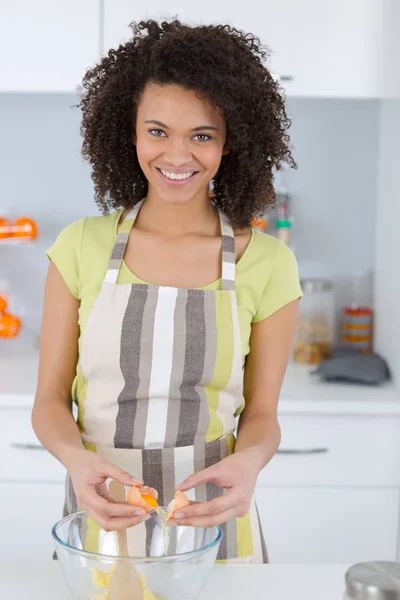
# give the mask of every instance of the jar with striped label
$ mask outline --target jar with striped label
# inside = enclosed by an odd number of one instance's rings
[[[342,342],[344,347],[360,351],[364,353],[368,353],[372,352],[373,344],[373,310],[367,307],[356,307],[346,306],[342,312]]]

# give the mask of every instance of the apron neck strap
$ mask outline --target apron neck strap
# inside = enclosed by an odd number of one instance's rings
[[[104,281],[110,282],[115,284],[122,264],[125,252],[129,237],[129,234],[139,211],[144,201],[144,199],[136,204],[133,209],[129,211],[124,220],[120,225],[113,250],[111,256],[109,264]]]
[[[235,250],[235,243],[234,234],[230,220],[224,212],[218,208],[222,237],[222,290],[235,290],[236,261]]]
[[[219,217],[222,237],[222,290],[235,290],[235,268],[236,264],[235,253],[235,243],[233,230],[229,218],[218,208]],[[106,282],[116,283],[123,259],[131,230],[140,209],[144,201],[144,199],[136,204],[123,221],[120,226],[105,277]]]

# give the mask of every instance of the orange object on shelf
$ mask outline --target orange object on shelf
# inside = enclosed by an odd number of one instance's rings
[[[32,219],[25,217],[20,217],[15,221],[11,227],[11,236],[18,238],[28,238],[29,240],[33,240],[37,238],[38,232],[38,228],[36,222]]]
[[[18,335],[22,325],[21,320],[17,316],[4,312],[0,317],[0,337],[5,338],[14,338]]]
[[[6,218],[2,217],[0,217],[0,239],[5,239],[9,237],[10,237],[11,233],[10,227],[11,227],[10,223]]]
[[[6,311],[8,304],[8,299],[5,293],[0,291],[0,313],[2,313]]]
[[[265,232],[268,226],[268,221],[264,218],[254,218],[251,223],[252,228],[262,232]]]

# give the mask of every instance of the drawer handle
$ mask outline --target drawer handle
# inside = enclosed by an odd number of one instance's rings
[[[17,449],[32,450],[45,450],[45,449],[41,444],[37,443],[12,443],[11,445],[12,447]]]
[[[302,455],[315,454],[319,454],[326,453],[329,451],[329,447],[315,447],[317,448],[295,449],[279,449],[277,450],[277,454]]]
[[[295,79],[294,78],[292,75],[284,74],[280,75],[278,74],[273,74],[272,76],[275,81],[282,82],[291,82]]]

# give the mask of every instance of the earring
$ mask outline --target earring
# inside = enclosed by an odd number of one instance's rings
[[[208,189],[208,197],[211,199],[215,197],[214,186],[214,180],[212,180],[209,182]]]

